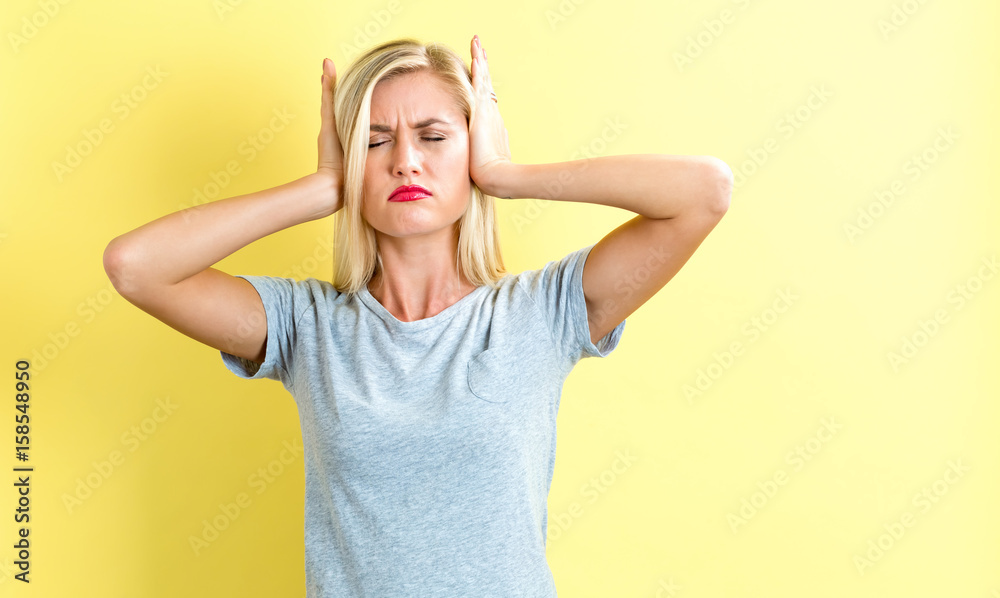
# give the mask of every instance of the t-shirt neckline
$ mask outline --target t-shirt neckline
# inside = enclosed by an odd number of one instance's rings
[[[439,324],[449,320],[467,304],[474,300],[489,285],[481,285],[454,303],[435,315],[415,321],[407,322],[399,320],[380,303],[370,292],[366,283],[360,288],[359,295],[362,302],[393,329],[401,331],[419,331]]]

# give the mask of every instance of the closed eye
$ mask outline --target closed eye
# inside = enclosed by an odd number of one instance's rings
[[[436,142],[445,140],[445,138],[439,137],[423,137],[422,139],[426,141],[432,141]],[[383,141],[378,143],[369,143],[369,149],[379,146],[387,142]]]

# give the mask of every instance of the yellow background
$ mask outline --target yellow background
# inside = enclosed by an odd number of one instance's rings
[[[997,199],[998,5],[993,2],[726,0],[680,3],[580,0],[499,3],[420,0],[301,2],[183,0],[171,2],[8,0],[1,5],[0,277],[3,281],[0,371],[9,382],[2,394],[5,481],[0,501],[0,596],[303,596],[303,458],[281,450],[301,440],[295,403],[278,382],[244,382],[225,370],[217,351],[190,340],[135,308],[113,291],[102,267],[102,251],[113,237],[192,203],[193,189],[225,180],[217,199],[271,188],[314,169],[322,58],[331,57],[342,73],[353,56],[373,44],[403,35],[447,43],[467,57],[470,37],[478,32],[487,50],[515,162],[559,162],[583,156],[643,153],[708,154],[724,159],[742,179],[728,213],[677,277],[630,318],[620,346],[610,358],[583,360],[565,383],[560,412],[558,457],[551,493],[548,556],[561,597],[832,596],[1000,596],[1000,454],[997,362],[1000,277],[981,267],[1000,251]],[[511,273],[534,268],[598,240],[633,214],[606,206],[511,200],[500,205],[506,264]],[[231,274],[331,276],[332,261],[320,244],[332,234],[332,218],[282,230],[217,264]],[[35,356],[31,392],[31,584],[15,581],[13,421],[15,361]],[[189,541],[242,492],[251,502],[197,555]],[[283,109],[295,117],[250,160],[238,148]],[[75,169],[60,176],[52,166],[88,137],[100,140]],[[902,366],[889,362],[906,338],[920,346]],[[74,507],[65,500],[89,479],[97,486]],[[895,184],[905,189],[884,207],[875,196]],[[705,390],[689,402],[682,389],[699,381]],[[233,159],[241,169],[227,181],[218,174]],[[279,472],[262,488],[255,471]],[[124,458],[102,477],[115,450]],[[946,472],[956,460],[965,468],[961,477]],[[139,99],[126,113],[121,94]],[[825,418],[841,428],[820,433]],[[103,118],[114,128],[97,136]],[[723,354],[740,341],[740,355]],[[796,462],[797,446],[811,458]]]

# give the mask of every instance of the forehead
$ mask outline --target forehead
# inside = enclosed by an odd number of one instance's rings
[[[464,116],[456,100],[441,79],[426,70],[413,73],[407,73],[378,83],[373,90],[370,119],[372,129],[382,129],[387,126],[393,128],[399,125],[416,127],[418,123],[432,119],[440,119],[453,124],[464,123]]]

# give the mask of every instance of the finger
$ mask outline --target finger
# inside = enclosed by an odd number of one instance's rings
[[[321,99],[322,101],[321,108],[324,113],[326,112],[326,107],[328,100],[329,81],[327,71],[327,65],[328,59],[324,59],[322,67],[321,82]]]
[[[333,119],[333,100],[336,81],[336,70],[332,60],[325,58],[323,64],[323,73],[321,80],[323,84],[322,99],[321,105],[324,118]]]
[[[474,35],[472,41],[472,53],[473,59],[477,59],[480,55],[482,50],[481,41],[478,37],[478,35]]]
[[[477,51],[477,57],[479,61],[480,67],[484,74],[488,72],[488,66],[486,58],[486,51],[482,44],[481,40],[477,35],[476,39]]]
[[[480,42],[479,49],[479,70],[481,74],[481,78],[488,88],[492,87],[487,52]]]
[[[485,60],[485,50],[482,46],[481,41],[477,35],[473,37],[472,46],[472,58],[473,81],[481,86],[485,82],[488,77],[488,66]]]
[[[478,37],[474,35],[471,42],[470,54],[472,58],[471,62],[472,82],[474,88],[478,89],[479,76],[478,59]]]
[[[327,58],[324,63],[324,70],[327,75],[330,86],[331,91],[334,89],[337,77],[336,67],[334,63],[331,59]]]
[[[328,92],[332,94],[334,87],[336,76],[335,66],[332,60],[325,58],[323,64],[323,75],[321,79],[324,83],[323,88],[324,94],[328,93]]]

